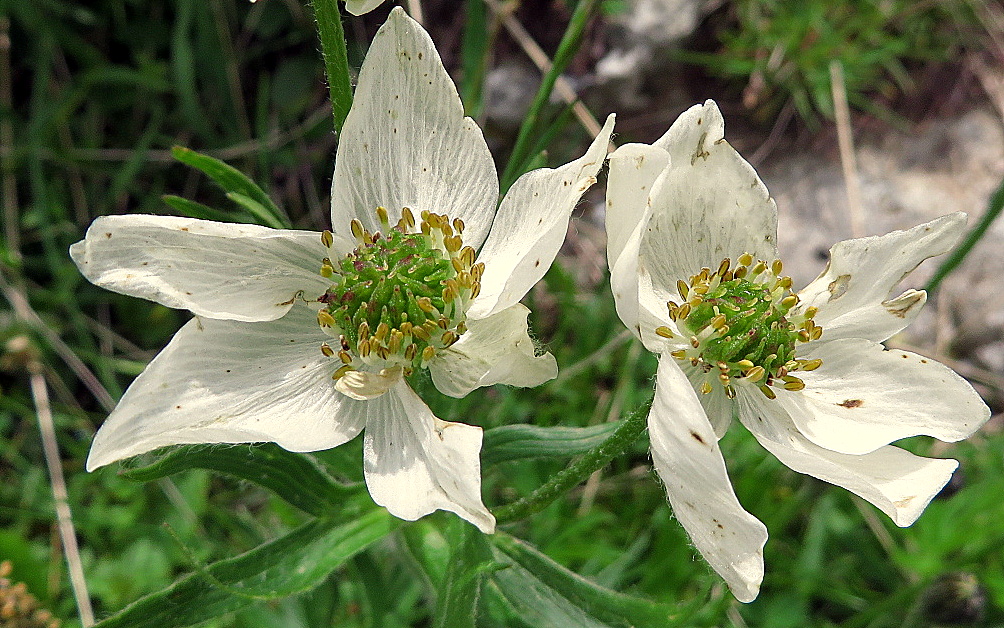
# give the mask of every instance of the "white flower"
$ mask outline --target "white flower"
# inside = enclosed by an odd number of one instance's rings
[[[885,350],[880,343],[911,323],[926,300],[926,292],[911,290],[889,300],[891,289],[924,259],[948,251],[962,235],[966,216],[958,212],[906,231],[842,242],[832,247],[825,272],[795,296],[776,256],[777,208],[755,171],[723,138],[724,122],[714,101],[688,109],[654,145],[625,144],[611,155],[607,202],[608,259],[619,317],[659,358],[655,397],[648,419],[653,459],[676,515],[703,556],[726,581],[739,601],[755,599],[762,579],[766,528],[736,501],[717,442],[736,416],[767,450],[792,469],[846,488],[874,504],[901,526],[909,526],[949,479],[958,462],[921,458],[888,443],[921,433],[952,442],[967,437],[987,420],[990,411],[970,385],[946,366],[907,351]]]
[[[496,522],[479,497],[481,428],[438,420],[403,378],[414,369],[427,367],[437,388],[453,398],[495,383],[533,387],[557,375],[553,355],[537,355],[527,331],[527,309],[518,302],[549,268],[563,240],[572,209],[601,166],[613,123],[611,117],[584,156],[557,169],[537,169],[518,179],[497,209],[498,181],[493,161],[478,125],[464,116],[462,103],[427,33],[398,7],[376,35],[360,73],[354,102],[339,142],[332,191],[333,232],[318,233],[145,215],[99,217],[70,254],[88,280],[117,292],[192,311],[196,315],[136,379],[96,435],[86,466],[92,469],[169,444],[273,441],[291,451],[313,451],[341,445],[365,428],[364,471],[371,497],[399,518],[414,520],[437,509],[450,510],[489,533]],[[374,273],[384,280],[372,295]]]
[[[386,0],[345,0],[346,10],[353,15],[358,16],[369,12],[373,10]]]

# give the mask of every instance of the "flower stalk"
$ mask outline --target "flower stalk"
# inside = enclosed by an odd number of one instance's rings
[[[629,415],[608,439],[557,474],[549,481],[524,498],[495,510],[496,520],[500,523],[507,523],[523,519],[541,511],[556,499],[587,479],[593,473],[602,468],[614,458],[626,452],[645,430],[647,425],[646,419],[649,409],[647,404]]]
[[[347,56],[346,42],[337,0],[315,0],[313,4],[329,88],[332,105],[332,111],[335,130],[339,135],[352,103],[353,95]]]

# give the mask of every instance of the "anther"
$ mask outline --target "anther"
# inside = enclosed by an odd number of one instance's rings
[[[822,360],[818,358],[812,359],[801,362],[799,370],[806,371],[812,371],[818,369],[822,364]]]
[[[744,375],[748,380],[754,383],[758,382],[763,379],[766,374],[765,369],[761,366],[755,366],[745,372]]]
[[[339,351],[338,355],[340,360],[345,364],[352,364],[353,359],[349,352],[342,350],[344,351]]]
[[[731,261],[729,258],[725,258],[721,263],[718,269],[717,273],[720,277],[726,274],[730,267]]]
[[[674,338],[674,335],[670,328],[666,326],[660,326],[655,329],[655,333],[660,336],[666,338],[670,338],[668,339]]]
[[[456,232],[460,234],[464,231],[465,225],[462,219],[456,217],[453,221],[453,225]]]
[[[328,311],[323,309],[318,311],[317,315],[317,319],[318,323],[321,327],[333,327],[337,324],[335,320]]]
[[[332,380],[338,380],[350,371],[355,370],[352,366],[346,364],[336,369],[332,376]]]
[[[321,241],[323,245],[327,248],[331,247],[333,243],[333,235],[331,231],[325,230],[321,232]]]
[[[785,381],[783,388],[790,391],[798,391],[804,389],[805,385],[803,381],[797,378],[790,378],[794,381]],[[786,380],[789,378],[785,378]]]
[[[409,229],[414,227],[416,223],[412,210],[408,207],[402,207],[402,220],[404,220],[407,225]]]
[[[435,348],[430,345],[425,347],[422,352],[422,359],[424,363],[432,359],[435,355]]]
[[[322,343],[320,347],[321,353],[326,357],[332,357],[334,354],[334,350],[326,343]]]
[[[389,229],[389,217],[388,212],[386,208],[382,206],[378,206],[376,209],[376,214],[379,222],[385,229]]]
[[[677,286],[678,290],[682,298],[686,299],[689,293],[689,287],[685,281],[681,280],[677,280]]]
[[[748,267],[753,261],[752,255],[748,253],[743,253],[745,254],[740,255],[737,261],[740,266]]]
[[[350,230],[354,238],[358,240],[362,240],[365,232],[361,222],[357,219],[352,219],[350,223]]]

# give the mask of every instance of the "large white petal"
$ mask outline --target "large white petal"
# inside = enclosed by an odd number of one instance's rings
[[[499,383],[521,387],[534,387],[556,377],[558,372],[555,358],[549,353],[535,356],[535,346],[528,334],[527,316],[531,312],[524,306],[518,303],[485,319],[470,320],[466,331],[454,345],[438,354],[428,367],[437,388],[443,393],[456,398],[464,397],[474,389]]]
[[[109,290],[154,301],[173,308],[183,308],[203,317],[243,321],[266,321],[280,318],[290,309],[298,292],[303,291],[306,298],[315,298],[324,292],[329,282],[319,275],[321,260],[333,252],[322,245],[320,235],[315,232],[272,229],[255,225],[223,223],[169,216],[131,215],[96,217],[83,239],[70,248],[71,257],[88,280]],[[350,244],[337,237],[333,250],[342,253],[351,250]]]
[[[571,213],[585,191],[592,185],[605,157],[615,119],[612,113],[583,156],[556,169],[542,168],[523,174],[512,186],[501,203],[489,236],[477,258],[486,264],[480,292],[467,314],[473,318],[485,318],[518,302],[547,271],[563,243]]]
[[[610,155],[606,201],[607,260],[610,271],[610,282],[617,312],[623,323],[639,338],[643,338],[643,323],[638,320],[644,307],[639,302],[640,297],[649,296],[645,291],[639,292],[642,271],[639,267],[639,253],[641,241],[651,214],[649,195],[657,179],[665,170],[669,163],[668,153],[661,149],[641,144],[629,144],[619,148]],[[659,306],[660,311],[665,303]]]
[[[632,233],[642,220],[648,206],[648,199],[655,181],[669,165],[669,154],[664,149],[644,144],[625,144],[608,156],[605,223],[606,229],[608,266],[612,268],[619,257]]]
[[[346,119],[338,145],[332,189],[332,229],[348,236],[349,222],[356,217],[371,231],[382,230],[373,210],[384,205],[395,223],[403,207],[410,207],[417,216],[423,209],[465,221],[464,242],[476,248],[483,242],[491,225],[498,196],[498,182],[494,163],[480,129],[472,119],[465,117],[462,102],[429,35],[398,6],[375,36],[363,63],[351,110]]]
[[[868,237],[840,242],[831,248],[829,262],[824,272],[799,293],[802,308],[814,306],[819,309],[814,321],[823,328],[825,339],[857,337],[880,342],[906,327],[917,315],[927,298],[922,291],[908,291],[895,299],[888,299],[890,291],[923,260],[950,251],[963,235],[966,219],[965,213],[956,212],[905,231],[895,231],[885,235]]]
[[[367,417],[364,441],[364,462],[365,478],[370,494],[376,503],[387,508],[390,513],[405,520],[415,520],[436,510],[451,511],[478,527],[484,533],[494,533],[495,519],[482,503],[480,491],[481,481],[479,456],[482,440],[482,428],[439,420],[402,379],[387,394],[364,403]]]
[[[782,407],[774,401],[769,401],[756,389],[750,387],[739,391],[740,419],[764,447],[789,468],[847,489],[873,504],[886,514],[899,526],[910,526],[949,480],[958,463],[950,459],[932,459],[920,457],[894,446],[888,445],[863,455],[852,455],[833,452],[813,444],[800,433]]]
[[[385,0],[345,0],[346,9],[350,14],[358,16],[367,13],[382,4]]]
[[[674,292],[677,280],[686,280],[705,266],[715,270],[724,258],[729,257],[734,261],[744,253],[769,262],[776,257],[777,214],[775,204],[756,172],[724,139],[724,123],[715,102],[709,101],[685,111],[656,145],[671,153],[670,168],[651,193],[652,216],[641,244],[641,263],[651,275],[653,285]]]
[[[291,451],[312,451],[334,447],[354,437],[363,426],[363,417],[349,404],[350,400],[334,390],[331,374],[340,363],[322,355],[318,348],[327,337],[318,327],[312,309],[298,305],[278,321],[251,323],[196,318],[187,323],[137,378],[95,436],[87,462],[89,470],[166,445],[205,443],[234,443],[272,441]]]
[[[752,601],[757,596],[764,571],[762,550],[767,540],[767,529],[761,522],[743,509],[733,491],[715,434],[689,381],[671,356],[665,354],[660,357],[655,396],[648,419],[653,461],[664,484],[674,512],[705,559],[728,584],[736,598],[744,602]]]
[[[843,339],[812,346],[811,357],[822,359],[822,366],[814,371],[797,373],[806,384],[803,390],[795,392],[779,390],[777,402],[783,405],[800,431],[811,441],[827,449],[848,454],[864,454],[899,439],[921,434],[952,442],[966,438],[988,420],[991,412],[972,386],[952,370],[933,360],[901,350],[885,350],[882,345],[861,339]]]

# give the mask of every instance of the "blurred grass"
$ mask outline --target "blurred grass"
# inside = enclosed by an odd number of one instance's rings
[[[24,291],[44,324],[80,358],[102,388],[115,398],[184,321],[186,314],[95,288],[82,279],[65,253],[95,216],[116,213],[171,213],[160,197],[166,193],[197,200],[235,220],[252,220],[201,176],[170,158],[170,147],[179,143],[226,160],[265,188],[298,228],[327,228],[327,195],[335,143],[322,62],[309,9],[296,2],[96,0],[85,5],[61,0],[6,4],[12,52],[5,76],[14,98],[0,119],[12,135],[3,152],[5,173],[14,174],[15,186],[4,185],[6,237],[0,249],[4,281]],[[900,531],[873,508],[845,492],[791,472],[764,453],[747,433],[733,429],[722,443],[740,501],[770,529],[764,590],[755,604],[739,605],[691,548],[650,468],[644,441],[587,484],[532,518],[507,528],[568,566],[608,587],[694,605],[685,611],[690,625],[910,627],[929,625],[921,608],[924,590],[946,572],[970,572],[986,587],[989,611],[985,625],[999,624],[1004,606],[1004,508],[996,486],[1004,472],[1004,435],[989,433],[936,452],[962,460],[961,488],[933,505],[914,527]],[[6,308],[0,312],[0,340],[5,348],[0,387],[0,558],[14,561],[12,580],[21,582],[69,626],[76,625],[74,605],[54,527],[53,507],[31,401],[12,339],[27,338],[45,365],[88,586],[100,617],[166,585],[198,563],[232,556],[297,525],[303,514],[259,489],[207,472],[191,472],[143,485],[118,477],[113,467],[89,475],[82,470],[90,439],[107,412],[41,330],[17,321]],[[585,282],[570,271],[603,260],[577,259],[555,266],[531,294],[532,332],[553,352],[566,375],[533,391],[489,388],[458,402],[439,395],[426,377],[415,384],[440,417],[490,427],[512,423],[587,426],[622,417],[650,400],[655,359],[633,341],[610,341],[623,331],[605,283]],[[243,611],[215,625],[240,627],[399,626],[427,625],[436,588],[402,552],[404,532],[391,543],[354,559],[313,593]],[[485,500],[494,507],[531,492],[563,466],[557,461],[520,461],[485,467]],[[469,2],[470,27],[463,34],[462,89],[478,112],[489,25],[476,2]],[[316,456],[341,478],[360,480],[359,441]],[[357,67],[364,42],[387,11],[383,9],[365,20],[348,23],[350,64]],[[413,526],[417,530],[443,530],[453,516],[439,513]],[[543,136],[557,144],[574,144],[553,125]],[[487,609],[482,624],[495,626],[503,611]],[[933,450],[929,441],[913,439],[917,452]]]

